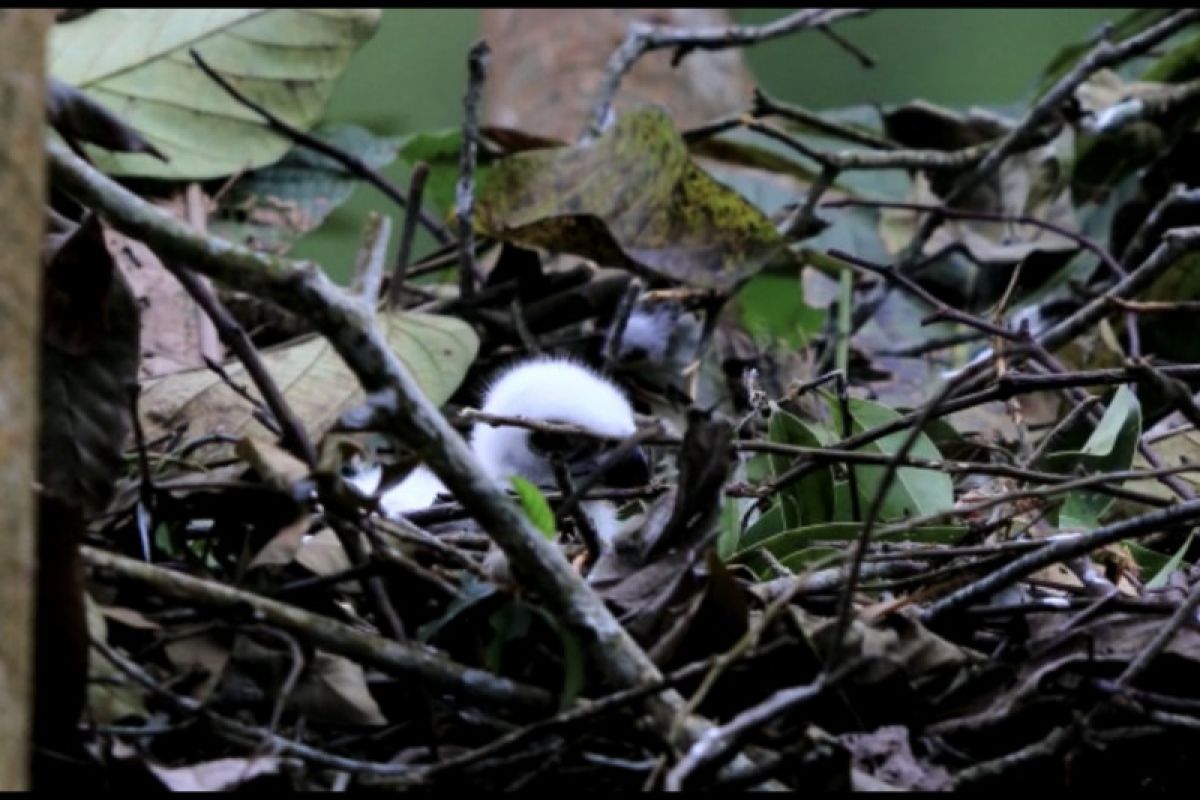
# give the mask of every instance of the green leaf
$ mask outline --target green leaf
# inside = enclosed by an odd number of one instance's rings
[[[1170,560],[1168,556],[1147,547],[1135,541],[1130,540],[1121,542],[1129,551],[1136,563],[1142,575],[1153,574],[1156,578]]]
[[[362,403],[364,396],[356,378],[325,338],[311,336],[262,352],[263,361],[288,403],[314,440],[328,430],[343,412]],[[272,434],[253,418],[253,408],[210,370],[202,369],[176,373],[144,384],[138,407],[150,438],[186,422],[199,431],[220,431],[236,436],[268,437]],[[478,350],[479,342],[474,330],[463,321],[453,317],[407,312],[382,313],[376,318],[390,345],[429,399],[438,406],[447,401],[461,383]],[[226,371],[235,383],[246,387],[253,396],[259,396],[240,363],[226,364]]]
[[[1055,452],[1045,458],[1046,468],[1056,472],[1088,474],[1128,470],[1132,464],[1142,427],[1141,409],[1136,394],[1126,385],[1122,385],[1112,398],[1101,420],[1080,450]],[[1059,513],[1058,525],[1064,528],[1091,530],[1098,526],[1100,518],[1113,502],[1112,496],[1077,490],[1069,494]]]
[[[834,514],[834,483],[831,468],[826,467],[817,469],[779,492],[778,497],[783,506],[785,523],[790,527],[832,521]],[[768,441],[797,446],[818,448],[829,442],[823,433],[794,415],[777,408],[772,414],[768,424]],[[778,477],[791,467],[794,457],[770,453],[767,458],[773,477]]]
[[[727,560],[737,548],[741,532],[741,521],[744,510],[735,498],[727,498],[724,502],[720,514],[720,532],[717,542],[717,554],[723,560]]]
[[[165,164],[145,154],[111,154],[89,147],[89,154],[101,169],[119,175],[176,179],[207,179],[263,166],[279,159],[292,144],[287,138],[269,131],[259,116],[232,98],[193,63],[187,51],[194,47],[209,65],[245,95],[297,128],[309,130],[322,116],[336,80],[357,48],[373,35],[381,17],[378,9],[102,9],[52,29],[49,46],[50,74],[78,88],[134,128],[170,160]]]
[[[277,254],[284,254],[299,237],[319,226],[329,213],[348,199],[360,181],[334,160],[297,145],[278,162],[251,173],[240,180],[222,197],[217,214],[210,222],[211,232],[236,243]],[[336,125],[314,131],[315,136],[357,157],[376,170],[395,160],[398,146],[396,140],[376,137],[365,129],[352,125]]]
[[[1195,533],[1191,532],[1182,546],[1167,560],[1150,580],[1146,582],[1144,588],[1150,590],[1162,588],[1166,586],[1168,579],[1173,572],[1179,568],[1184,556],[1191,544]]]
[[[880,511],[880,520],[890,520],[917,515],[923,516],[945,510],[954,504],[953,488],[950,478],[942,472],[911,467],[902,467],[898,469]],[[893,421],[900,416],[893,410],[876,402],[851,398],[849,404],[854,433],[859,433]],[[855,466],[859,498],[864,512],[870,505],[881,484],[885,466]],[[863,446],[860,451],[892,455],[897,451],[907,436],[907,431],[899,431]],[[922,433],[908,454],[914,458],[941,459],[941,454],[926,434]],[[840,414],[836,401],[826,394],[826,402],[834,419]]]
[[[400,149],[400,158],[411,167],[420,162],[426,163],[430,170],[425,189],[429,204],[441,214],[450,215],[456,200],[456,187],[459,176],[459,164],[462,141],[461,130],[456,128],[441,131],[423,132],[411,135]],[[491,171],[491,166],[481,157],[476,169],[476,194],[481,193]]]
[[[579,254],[605,264],[622,264],[649,274],[716,291],[728,291],[755,273],[784,245],[770,221],[753,205],[710,177],[690,160],[686,146],[665,113],[655,107],[624,114],[611,131],[588,146],[547,149],[520,154],[500,161],[477,200],[477,225],[483,233],[511,243]]]
[[[527,517],[539,531],[543,533],[548,539],[553,540],[556,535],[556,529],[554,515],[544,495],[534,484],[519,476],[513,475],[511,479],[512,488],[517,494],[522,508]]]
[[[795,350],[801,348],[820,332],[827,313],[805,304],[801,281],[797,275],[785,275],[763,272],[750,279],[739,291],[735,299],[743,326],[754,336],[768,341],[779,340]]]

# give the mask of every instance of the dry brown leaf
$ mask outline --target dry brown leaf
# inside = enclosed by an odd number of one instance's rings
[[[145,244],[108,229],[105,233],[106,240],[122,273],[130,284],[141,312],[141,361],[138,374],[141,380],[168,375],[203,366],[206,351],[202,343],[213,340],[215,333],[212,324],[155,254]],[[215,354],[218,361],[222,358],[219,349]]]
[[[292,562],[296,557],[304,543],[304,539],[311,524],[311,516],[304,514],[278,532],[255,556],[249,564],[249,568],[272,565],[281,566]]]
[[[206,676],[193,691],[192,696],[199,700],[207,699],[215,689],[220,681],[231,656],[230,648],[210,634],[202,633],[170,641],[164,647],[167,657],[175,666],[184,670],[202,670]]]
[[[289,707],[317,721],[334,724],[374,726],[388,723],[369,691],[362,666],[344,657],[318,651],[308,670],[290,698]]]

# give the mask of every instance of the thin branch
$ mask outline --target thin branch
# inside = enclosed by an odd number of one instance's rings
[[[347,171],[369,183],[402,208],[406,207],[405,195],[384,176],[361,159],[290,125],[264,107],[247,97],[207,64],[195,49],[188,49],[192,59],[205,75],[215,82],[232,98],[263,118],[269,128],[297,144],[328,157],[345,167]],[[418,209],[419,219],[434,238],[443,246],[454,240],[437,220],[422,209]]]
[[[387,217],[370,211],[365,222],[356,259],[350,290],[351,294],[359,297],[365,308],[373,311],[378,303],[384,272],[384,266],[391,229],[391,220]]]
[[[410,179],[406,213],[404,219],[395,267],[390,280],[387,307],[394,309],[400,307],[412,251],[416,228],[416,217],[412,209],[421,207],[424,189],[430,173],[428,165],[424,162],[419,162],[413,167]]]
[[[617,306],[608,330],[603,350],[603,361],[605,374],[611,372],[617,362],[627,324],[643,288],[642,282],[636,278],[632,278],[627,285]]]
[[[1153,511],[1078,535],[1057,538],[1031,553],[1025,555],[933,603],[919,614],[921,621],[928,624],[955,610],[982,599],[1020,580],[1032,572],[1055,563],[1088,553],[1103,546],[1125,539],[1143,536],[1169,526],[1187,524],[1200,520],[1200,499]]]
[[[1179,205],[1193,205],[1200,204],[1200,189],[1189,189],[1182,182],[1172,185],[1169,190],[1148,213],[1126,245],[1121,255],[1122,263],[1127,267],[1142,260],[1149,254],[1168,211]]]
[[[799,31],[827,26],[837,20],[869,13],[869,9],[804,9],[762,26],[740,26],[688,29],[649,25],[641,22],[631,23],[623,43],[608,59],[601,84],[593,101],[588,121],[580,137],[580,144],[590,141],[600,135],[606,126],[617,91],[624,76],[644,54],[659,49],[716,50],[750,45]]]
[[[463,101],[464,118],[460,156],[460,172],[456,190],[456,216],[458,228],[459,277],[460,299],[466,301],[473,298],[478,267],[475,257],[473,211],[474,207],[474,174],[476,166],[479,139],[480,113],[483,86],[491,51],[485,41],[479,41],[470,48],[468,55],[468,82]]]
[[[1196,609],[1200,607],[1200,580],[1194,584],[1185,600],[1176,610],[1170,619],[1156,632],[1154,637],[1144,648],[1140,649],[1126,668],[1115,680],[1116,687],[1120,689],[1132,683],[1166,648],[1184,626],[1195,622]]]
[[[187,267],[169,267],[176,279],[212,322],[222,342],[240,361],[280,429],[282,446],[311,468],[317,464],[316,451],[302,423],[291,408],[244,329],[233,317],[206,282],[201,279]]]
[[[864,129],[857,128],[831,121],[812,111],[772,98],[760,88],[756,87],[751,112],[752,117],[777,116],[796,122],[805,127],[824,135],[862,145],[877,150],[891,150],[900,149],[898,144]]]
[[[111,571],[121,578],[150,587],[156,591],[194,603],[230,612],[250,611],[258,620],[286,631],[319,647],[391,673],[420,676],[431,687],[481,702],[528,708],[553,707],[554,699],[544,690],[515,682],[478,669],[467,667],[438,656],[431,650],[369,634],[332,619],[242,590],[135,560],[86,545],[80,549],[85,562],[95,568]]]
[[[951,208],[944,204],[933,204],[877,200],[844,199],[829,201],[821,204],[821,208],[861,207],[912,210],[939,214],[949,218],[982,220],[1017,225],[1026,225],[1041,228],[1068,239],[1097,256],[1117,279],[1127,276],[1127,270],[1108,250],[1093,240],[1058,224],[1027,215],[1016,215],[976,210]]]
[[[876,60],[867,52],[827,25],[819,25],[817,28],[818,32],[830,39],[833,43],[856,59],[864,69],[873,69],[877,64]]]

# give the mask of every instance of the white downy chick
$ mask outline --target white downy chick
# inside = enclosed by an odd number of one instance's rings
[[[532,420],[570,425],[607,437],[623,438],[632,435],[636,429],[633,409],[619,387],[581,363],[561,358],[540,357],[517,363],[502,372],[487,389],[480,411],[499,416],[521,416]],[[544,489],[556,488],[551,457],[560,455],[574,478],[581,479],[594,471],[618,442],[578,435],[539,432],[512,426],[493,426],[480,422],[472,430],[470,446],[480,463],[501,488],[508,489],[512,476],[519,476]],[[427,467],[421,466],[381,497],[380,506],[387,517],[430,506],[439,494],[448,491]],[[599,482],[606,486],[640,486],[649,479],[645,457],[639,449],[608,470]],[[615,504],[605,501],[587,501],[582,504],[603,546],[610,544],[620,527]]]

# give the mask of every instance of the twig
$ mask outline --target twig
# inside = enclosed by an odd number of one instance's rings
[[[1196,609],[1200,607],[1200,580],[1194,584],[1185,600],[1166,623],[1157,631],[1153,639],[1143,648],[1138,651],[1135,657],[1115,680],[1115,686],[1119,689],[1129,685],[1161,654],[1184,626],[1194,621]]]
[[[778,116],[791,120],[817,132],[828,136],[879,150],[890,150],[899,149],[899,145],[883,137],[878,136],[869,131],[845,125],[828,120],[812,111],[771,98],[760,88],[756,88],[750,114],[755,117]]]
[[[1124,248],[1121,257],[1122,263],[1128,267],[1143,260],[1151,250],[1158,232],[1168,212],[1177,205],[1193,205],[1200,204],[1200,189],[1188,189],[1185,184],[1178,183],[1171,186],[1169,190],[1148,213]]]
[[[819,163],[823,167],[840,171],[911,169],[956,171],[977,163],[987,155],[994,143],[986,142],[950,151],[930,149],[912,149],[823,151],[811,146],[777,127],[753,118],[745,117],[740,121],[743,127],[774,139]],[[1024,149],[1031,149],[1052,140],[1055,129],[1047,128],[1035,132],[1020,145]]]
[[[1036,463],[1053,446],[1061,441],[1063,436],[1069,432],[1082,418],[1100,402],[1100,398],[1093,396],[1072,407],[1070,411],[1047,433],[1043,437],[1036,448],[1024,460],[1025,466],[1030,466]]]
[[[870,69],[875,67],[877,63],[872,56],[827,25],[818,25],[817,30],[828,38],[836,45],[854,57],[864,69]]]
[[[350,289],[351,294],[357,296],[366,308],[373,312],[378,302],[384,273],[384,266],[391,229],[391,218],[370,211],[366,220],[360,242]]]
[[[232,612],[250,611],[256,619],[289,632],[319,647],[391,673],[417,675],[434,688],[484,703],[527,708],[553,707],[554,699],[542,689],[525,685],[444,659],[427,649],[366,633],[326,617],[242,590],[160,567],[141,563],[132,559],[85,545],[81,549],[84,560],[94,568],[110,570],[122,578],[143,584],[165,594],[199,604]]]
[[[416,231],[416,216],[413,212],[413,208],[420,208],[424,190],[430,171],[427,163],[419,162],[413,167],[410,179],[406,213],[404,219],[395,267],[391,277],[387,303],[389,308],[394,309],[400,306]]]
[[[168,266],[173,275],[189,295],[211,320],[222,342],[239,359],[279,427],[282,446],[312,468],[317,464],[316,451],[299,419],[292,410],[244,329],[233,317],[217,297],[213,290],[189,268],[184,266]],[[210,368],[218,368],[210,363]]]
[[[911,202],[853,199],[842,199],[821,203],[822,208],[860,207],[910,210],[940,214],[949,218],[970,219],[999,222],[1014,225],[1026,225],[1041,228],[1072,241],[1097,256],[1118,279],[1127,276],[1127,270],[1108,250],[1092,239],[1055,223],[1027,215],[1017,215],[977,210],[952,208],[945,204],[931,204]]]
[[[874,526],[882,509],[884,501],[898,472],[900,460],[906,457],[924,433],[924,427],[940,403],[950,395],[963,378],[957,376],[945,384],[932,399],[923,406],[901,444],[894,452],[885,468],[864,519],[858,538],[852,550],[850,569],[839,601],[838,614],[830,646],[829,663],[836,667],[840,663],[845,637],[849,630],[853,611],[853,600],[867,547],[870,542]]]
[[[869,9],[804,9],[762,26],[734,26],[694,29],[686,29],[650,25],[638,22],[631,23],[623,43],[608,59],[601,84],[592,103],[589,119],[580,137],[580,144],[590,141],[601,134],[606,125],[613,102],[623,77],[643,54],[660,49],[677,48],[684,52],[698,49],[715,50],[750,45],[802,30],[826,26],[840,19],[867,14]]]
[[[636,278],[632,278],[627,285],[619,301],[609,326],[603,349],[603,362],[605,374],[610,373],[616,364],[627,324],[643,288],[641,281]]]
[[[456,215],[458,226],[459,277],[460,299],[465,301],[473,298],[478,267],[475,257],[473,213],[474,203],[474,173],[476,165],[479,137],[479,117],[483,86],[491,51],[485,41],[478,41],[468,52],[468,82],[463,101],[464,118],[460,156],[460,174],[456,189]]]
[[[921,621],[928,624],[953,611],[1009,586],[1032,572],[1054,563],[1075,557],[1120,540],[1144,535],[1167,526],[1190,523],[1200,518],[1200,499],[1145,513],[1080,535],[1055,539],[1037,550],[1025,555],[935,602],[920,613]]]
[[[189,49],[189,54],[202,72],[221,87],[230,97],[262,117],[269,128],[299,145],[328,157],[345,167],[347,171],[371,184],[402,208],[406,207],[405,197],[395,185],[361,159],[290,125],[259,104],[248,98],[208,65],[195,49]],[[437,220],[422,209],[418,209],[419,219],[434,238],[443,246],[454,240]]]
[[[575,504],[570,511],[570,515],[587,550],[589,562],[595,562],[601,553],[601,544],[596,530],[586,512],[580,504]],[[561,456],[555,455],[552,459],[552,465],[556,482],[560,491],[564,497],[573,497],[577,495],[577,491],[574,485],[568,468]]]
[[[222,734],[254,747],[268,745],[273,751],[287,753],[326,767],[356,773],[397,776],[411,772],[416,768],[409,765],[370,762],[342,757],[278,735],[266,729],[248,725],[210,710],[194,699],[171,692],[132,660],[126,658],[105,642],[92,637],[91,646],[119,670],[147,689],[164,698],[174,707],[186,713],[197,714],[212,722]]]

